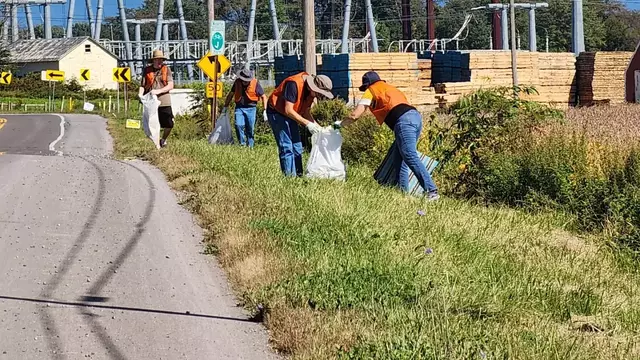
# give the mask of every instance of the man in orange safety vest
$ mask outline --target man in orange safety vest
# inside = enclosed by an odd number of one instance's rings
[[[170,90],[174,88],[172,72],[164,62],[166,58],[161,50],[154,50],[152,57],[150,60],[151,64],[144,69],[143,75],[139,91],[140,98],[149,92],[157,96],[160,103],[158,110],[158,115],[160,126],[164,130],[159,146],[165,147],[171,131],[174,126],[174,116],[172,111]]]
[[[235,125],[237,137],[241,146],[247,146],[252,149],[254,145],[254,133],[256,117],[256,109],[258,100],[262,100],[263,108],[263,119],[267,122],[266,114],[267,102],[267,98],[263,89],[258,80],[254,77],[253,72],[247,69],[243,69],[237,73],[237,78],[233,86],[226,99],[225,106],[227,108],[233,99],[235,103]]]

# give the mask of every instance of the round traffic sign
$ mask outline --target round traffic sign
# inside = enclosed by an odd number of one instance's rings
[[[213,34],[211,44],[212,42],[212,45],[215,50],[219,50],[222,49],[224,41],[222,34],[218,32],[217,32]]]

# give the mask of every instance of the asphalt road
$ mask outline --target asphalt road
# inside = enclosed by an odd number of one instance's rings
[[[0,131],[0,359],[265,359],[276,358],[268,347],[266,331],[262,325],[248,320],[248,315],[236,305],[223,273],[211,257],[202,254],[201,232],[190,214],[178,205],[161,172],[148,164],[137,161],[122,162],[111,159],[112,145],[104,119],[95,116],[69,115],[64,118],[61,137],[61,117],[56,115],[22,116],[8,116]]]

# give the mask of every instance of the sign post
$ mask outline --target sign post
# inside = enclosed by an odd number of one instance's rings
[[[57,81],[64,82],[65,78],[65,74],[64,71],[56,70],[43,70],[41,73],[41,80],[49,82],[50,91],[49,110],[55,109],[55,84]],[[53,81],[53,87],[51,84]],[[53,88],[51,91],[51,87]]]
[[[214,21],[213,16],[210,20],[210,52],[213,56],[213,61],[214,67],[213,76],[214,88],[217,88],[218,78],[220,70],[218,59],[219,54],[220,55],[224,56],[225,38],[225,21],[215,20]],[[212,99],[212,107],[211,111],[212,123],[212,132],[215,128],[215,123],[217,111],[217,98],[215,95]],[[214,0],[208,0],[212,2]]]
[[[90,80],[90,69],[80,69],[80,80],[86,84],[86,82]],[[86,86],[83,86],[83,102],[86,103]]]

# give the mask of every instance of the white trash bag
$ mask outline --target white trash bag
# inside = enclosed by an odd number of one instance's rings
[[[310,178],[334,179],[344,181],[346,177],[346,169],[341,157],[341,147],[343,139],[339,131],[330,127],[326,127],[319,133],[312,135],[312,147],[307,165],[307,171],[306,176]]]
[[[159,143],[160,139],[160,126],[158,114],[158,108],[161,102],[158,100],[157,96],[152,94],[149,92],[141,98],[141,100],[143,107],[143,115],[142,113],[143,127],[144,131],[147,137],[152,140],[157,149],[161,148]]]
[[[233,141],[232,129],[230,123],[230,116],[227,109],[224,109],[223,111],[217,119],[215,123],[215,127],[208,137],[209,144],[233,144],[234,140]]]

